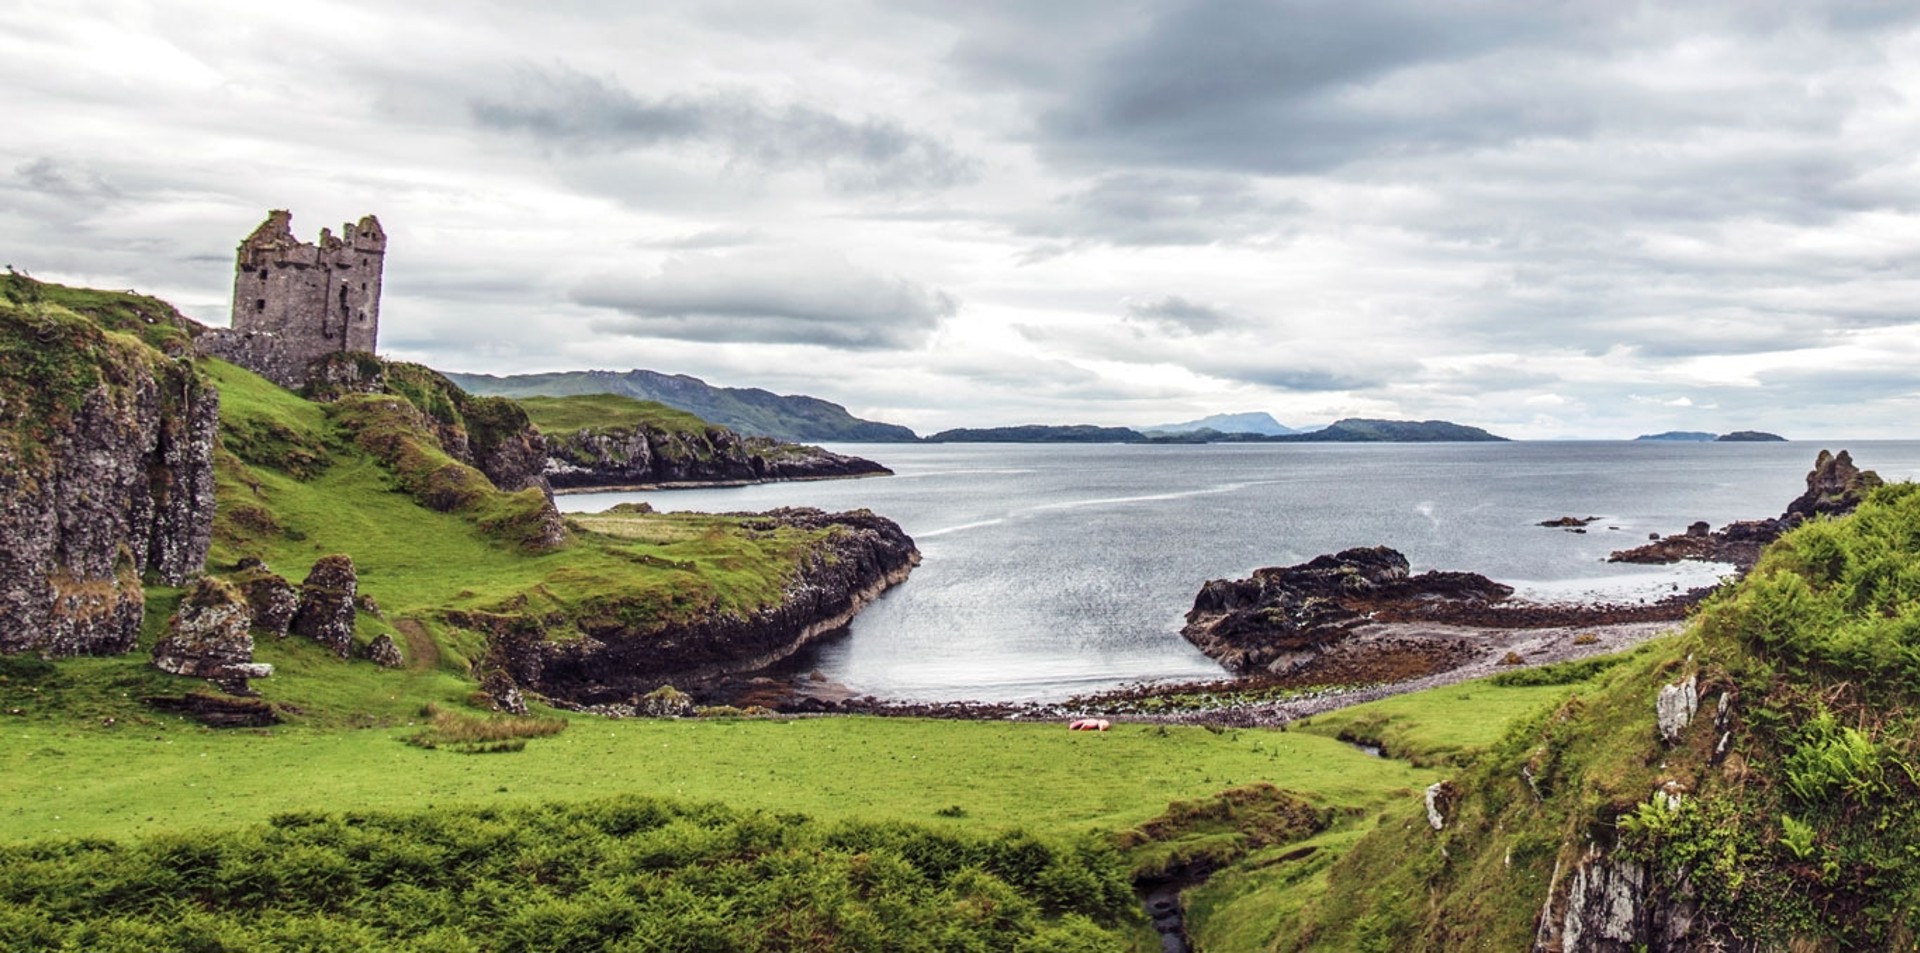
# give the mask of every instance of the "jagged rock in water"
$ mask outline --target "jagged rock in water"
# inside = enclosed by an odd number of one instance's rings
[[[1782,520],[1791,524],[1818,516],[1834,517],[1852,512],[1872,489],[1882,485],[1883,481],[1875,471],[1858,469],[1845,449],[1834,455],[1823,449],[1818,455],[1813,469],[1806,477],[1807,490],[1788,505]]]
[[[1667,745],[1677,744],[1696,713],[1698,704],[1697,675],[1691,675],[1683,681],[1662,687],[1656,700],[1656,719],[1658,734]]]
[[[300,603],[299,592],[289,581],[271,571],[265,563],[257,559],[242,560],[240,569],[228,579],[242,593],[251,612],[253,627],[279,637],[286,636]]]
[[[252,613],[240,591],[225,581],[202,577],[185,594],[176,613],[168,620],[168,634],[157,642],[152,651],[152,661],[156,668],[173,674],[244,683],[244,679],[271,675],[272,666],[252,662],[253,640],[250,630]]]
[[[1506,599],[1514,590],[1477,574],[1432,571],[1412,577],[1406,558],[1395,550],[1382,546],[1350,549],[1294,566],[1258,569],[1249,580],[1209,580],[1197,596],[1181,633],[1202,651],[1238,675],[1261,671],[1282,672],[1308,661],[1360,625],[1371,608],[1391,604],[1406,605],[1441,601],[1491,603]]]
[[[1703,520],[1690,525],[1685,533],[1662,537],[1652,534],[1652,542],[1637,548],[1613,552],[1608,558],[1610,562],[1665,564],[1686,560],[1731,562],[1745,571],[1753,566],[1762,550],[1789,528],[1815,516],[1838,516],[1851,512],[1882,479],[1874,472],[1858,470],[1845,449],[1834,455],[1823,449],[1806,479],[1807,491],[1790,503],[1781,517],[1733,522],[1713,532]]]
[[[36,360],[0,363],[0,486],[0,653],[34,652],[50,656],[123,653],[135,645],[144,613],[143,573],[178,586],[202,569],[210,541],[214,504],[213,455],[218,419],[218,393],[199,378],[190,362],[173,360],[134,339],[107,335],[96,325],[72,316],[0,307],[0,342],[15,342]]]
[[[640,716],[657,718],[678,717],[693,717],[697,712],[692,696],[676,689],[671,685],[665,685],[636,700],[635,706]]]
[[[332,649],[341,658],[349,658],[354,630],[357,578],[351,558],[343,553],[324,557],[316,563],[301,586],[300,600],[290,631],[316,640]]]
[[[386,668],[400,668],[404,663],[404,659],[397,645],[389,635],[381,634],[373,639],[367,650],[367,657],[376,664]]]

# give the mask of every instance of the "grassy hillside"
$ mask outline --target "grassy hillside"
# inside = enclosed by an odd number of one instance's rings
[[[1745,583],[1710,600],[1686,636],[1653,644],[1556,705],[1515,720],[1482,755],[1440,759],[1459,794],[1444,832],[1431,831],[1419,803],[1399,803],[1381,814],[1379,828],[1324,868],[1290,879],[1242,871],[1215,880],[1194,897],[1209,949],[1390,950],[1527,949],[1533,942],[1547,898],[1565,896],[1583,863],[1640,863],[1647,872],[1636,917],[1695,903],[1694,922],[1780,950],[1911,950],[1920,947],[1920,926],[1911,913],[1920,901],[1920,660],[1920,486],[1882,488],[1852,517],[1806,525],[1771,549]],[[1430,693],[1321,720],[1317,728],[1415,731],[1399,742],[1416,756],[1432,745]],[[1699,712],[1673,743],[1655,731],[1655,702],[1662,690],[1691,678],[1699,690]],[[1557,927],[1565,913],[1558,899],[1547,917]]]
[[[801,443],[829,441],[870,442],[910,442],[917,438],[907,427],[855,418],[841,405],[805,395],[780,396],[758,388],[715,387],[688,375],[670,375],[647,370],[635,370],[626,372],[585,371],[514,375],[451,374],[452,379],[473,393],[520,398],[530,397],[611,394],[665,404],[742,433]]]
[[[547,432],[554,432],[613,427],[649,427],[670,431],[703,431],[715,426],[695,415],[660,403],[609,394],[593,394],[559,397],[527,397],[516,400],[538,427]]]
[[[242,557],[257,557],[295,581],[321,555],[343,551],[354,558],[362,592],[376,600],[386,618],[362,613],[360,638],[390,633],[417,655],[448,654],[457,670],[475,659],[473,637],[450,631],[444,622],[448,612],[481,612],[543,621],[542,626],[564,633],[570,620],[609,611],[609,599],[662,623],[720,612],[746,614],[775,601],[815,534],[789,528],[748,532],[729,519],[686,514],[615,513],[573,524],[574,543],[550,552],[528,552],[519,542],[524,525],[544,502],[536,489],[507,494],[492,490],[482,475],[447,458],[410,419],[405,403],[383,395],[361,395],[327,405],[313,404],[237,367],[210,360],[202,368],[222,391],[222,451],[218,468],[220,507],[209,571],[228,572]],[[448,500],[444,508],[422,505],[423,495]],[[271,698],[280,683],[261,683]]]

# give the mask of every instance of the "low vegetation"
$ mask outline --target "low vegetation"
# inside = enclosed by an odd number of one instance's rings
[[[570,805],[403,813],[281,814],[267,824],[124,844],[96,839],[0,846],[0,948],[145,953],[155,950],[628,951],[845,951],[986,950],[1105,953],[1124,943],[1116,929],[1138,918],[1116,851],[1095,839],[1043,840],[1023,833],[975,834],[899,825],[817,822],[793,813],[773,814],[628,797]]]

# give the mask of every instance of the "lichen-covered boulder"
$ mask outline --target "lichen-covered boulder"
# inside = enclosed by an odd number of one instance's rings
[[[1691,675],[1685,680],[1662,687],[1656,699],[1656,724],[1661,739],[1669,745],[1677,744],[1696,713],[1698,705],[1697,675]]]
[[[400,668],[404,663],[404,659],[397,645],[391,637],[385,634],[381,634],[373,639],[367,650],[367,657],[376,664],[386,668]]]
[[[271,666],[252,662],[253,642],[250,630],[252,613],[239,589],[225,581],[204,577],[189,588],[175,614],[168,620],[168,634],[153,647],[152,660],[156,668],[173,674],[229,681],[271,675]]]
[[[663,685],[637,700],[636,709],[641,716],[661,718],[668,717],[693,717],[698,713],[692,696],[669,685]]]
[[[314,639],[327,646],[343,659],[350,656],[354,629],[357,577],[351,558],[343,553],[324,557],[316,563],[301,586],[299,604],[291,625],[291,632]]]
[[[528,713],[523,694],[518,686],[510,676],[497,668],[486,672],[481,681],[481,691],[486,694],[495,709],[510,714],[523,715]]]
[[[242,593],[251,612],[253,627],[279,637],[285,637],[299,606],[300,598],[298,590],[286,579],[272,572],[265,563],[257,559],[242,560],[240,569],[228,579]]]

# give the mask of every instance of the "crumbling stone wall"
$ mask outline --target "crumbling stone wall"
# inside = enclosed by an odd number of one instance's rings
[[[318,358],[345,351],[375,352],[387,237],[374,215],[342,226],[342,237],[322,228],[318,243],[301,243],[291,232],[289,211],[273,209],[264,222],[238,246],[230,328],[209,330],[196,341],[201,353],[229,360],[291,389],[305,385],[309,365]]]

